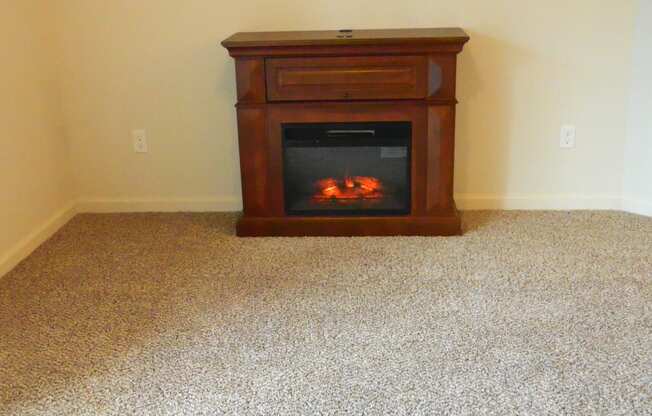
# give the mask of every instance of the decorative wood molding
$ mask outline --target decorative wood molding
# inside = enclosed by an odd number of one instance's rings
[[[425,29],[238,33],[222,42],[236,62],[238,94],[237,112],[244,213],[237,227],[238,235],[448,235],[461,233],[461,224],[453,198],[456,86],[456,56],[469,38],[460,28]],[[291,123],[363,123],[391,122],[411,122],[411,136],[409,140],[410,160],[408,215],[337,217],[297,217],[285,209],[282,124]]]

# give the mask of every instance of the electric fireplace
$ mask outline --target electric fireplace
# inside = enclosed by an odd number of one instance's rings
[[[461,220],[453,200],[457,56],[469,38],[460,28],[410,29],[237,33],[222,42],[235,61],[239,158],[242,189],[243,213],[236,226],[237,236],[337,236],[456,235],[461,233]]]
[[[306,215],[310,216],[329,215],[405,215],[410,213],[410,154],[411,126],[409,122],[377,122],[373,123],[290,123],[282,125],[283,137],[283,159],[285,210],[288,215]]]

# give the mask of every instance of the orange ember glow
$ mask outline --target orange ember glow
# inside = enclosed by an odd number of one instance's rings
[[[366,199],[379,199],[383,197],[383,189],[381,181],[375,177],[357,176],[348,176],[342,180],[332,178],[327,178],[319,180],[315,183],[316,191],[312,199],[319,201],[337,200],[346,201]]]

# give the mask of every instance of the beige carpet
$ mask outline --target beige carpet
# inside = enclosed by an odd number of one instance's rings
[[[652,219],[619,213],[484,212],[464,214],[465,236],[454,238],[370,238],[240,239],[233,236],[234,215],[213,214],[80,215],[0,282],[0,415],[227,415],[387,414],[408,415],[452,414],[613,415],[650,414],[652,407]]]

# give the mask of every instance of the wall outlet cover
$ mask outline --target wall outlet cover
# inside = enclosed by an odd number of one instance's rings
[[[560,135],[560,148],[575,148],[576,131],[576,127],[573,125],[562,125]]]
[[[134,152],[139,153],[148,153],[147,135],[145,129],[137,129],[132,131],[132,135]]]

